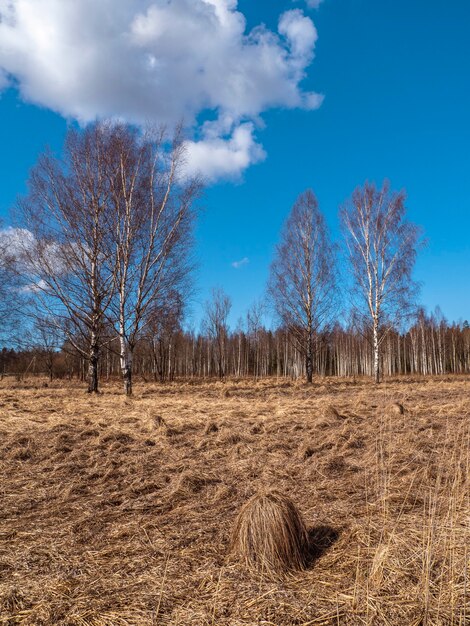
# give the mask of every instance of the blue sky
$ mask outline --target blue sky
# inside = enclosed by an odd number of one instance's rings
[[[304,34],[294,42],[300,52],[289,63],[289,72],[300,66],[305,79],[274,76],[266,87],[245,68],[254,90],[240,95],[240,106],[226,104],[218,76],[223,68],[206,67],[212,81],[208,98],[217,103],[209,110],[191,99],[193,93],[167,85],[175,102],[195,115],[191,130],[196,138],[200,121],[217,118],[217,138],[204,134],[204,150],[227,145],[227,171],[216,172],[206,190],[203,211],[197,227],[197,256],[199,261],[193,310],[194,324],[200,319],[202,305],[213,287],[221,287],[233,298],[232,325],[263,294],[273,251],[282,224],[298,194],[310,187],[315,191],[334,238],[339,238],[337,214],[339,206],[365,179],[380,182],[387,177],[394,188],[408,191],[408,218],[422,226],[429,243],[418,259],[414,276],[422,283],[421,300],[429,311],[438,305],[449,320],[470,319],[470,290],[466,288],[470,266],[468,234],[470,225],[470,37],[470,4],[465,0],[451,0],[447,3],[416,0],[324,0],[317,9],[310,9],[305,2],[240,0],[237,9],[246,19],[246,32],[263,23],[265,33],[276,33],[280,16],[286,12]],[[59,151],[69,119],[103,115],[103,100],[97,100],[92,82],[76,95],[67,81],[71,71],[54,49],[44,49],[44,63],[40,65],[42,39],[31,37],[28,51],[28,31],[8,32],[10,49],[2,48],[2,32],[0,28],[0,66],[6,74],[0,99],[0,165],[1,169],[0,214],[8,224],[8,210],[18,193],[23,192],[30,167],[46,144]],[[294,83],[298,93],[324,94],[324,101],[311,107],[283,96]],[[239,126],[245,129],[243,148],[232,164],[234,134]],[[44,5],[42,17],[49,25],[57,4],[52,0],[39,0]],[[135,103],[121,98],[122,107],[116,114],[128,111],[132,121],[137,121]],[[119,50],[107,60],[106,76],[113,80],[113,70]],[[70,56],[84,54],[77,42],[69,43]],[[43,87],[51,76],[59,82],[56,90]],[[232,18],[235,2],[220,0]],[[238,77],[236,57],[226,62]],[[318,40],[314,38],[305,16],[314,23]],[[277,45],[270,40],[269,54],[278,54]],[[12,35],[22,39],[22,47],[18,49]],[[247,158],[237,172],[238,156]],[[236,269],[231,263],[248,259]],[[0,0],[0,14],[8,3]],[[147,9],[153,2],[138,1]],[[184,19],[193,19],[187,9]]]

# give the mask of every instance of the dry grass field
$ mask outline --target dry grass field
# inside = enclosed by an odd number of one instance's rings
[[[124,398],[117,384],[103,387],[103,394],[90,398],[81,387],[57,383],[44,388],[39,381],[0,384],[0,625],[134,626],[343,625],[426,626],[470,624],[470,587],[469,558],[470,380],[465,378],[389,381],[376,388],[368,381],[321,380],[312,386],[275,380],[186,383],[162,385],[137,385],[134,399]],[[274,488],[289,496],[300,511],[309,531],[310,555],[307,569],[278,579],[248,571],[229,551],[231,532],[237,513],[248,498],[262,488]]]

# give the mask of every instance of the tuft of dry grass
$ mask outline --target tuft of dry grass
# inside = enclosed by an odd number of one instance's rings
[[[323,413],[323,415],[325,419],[337,419],[341,417],[337,409],[332,405],[328,405],[324,408]]]
[[[277,380],[136,384],[133,399],[124,398],[117,383],[104,384],[102,395],[89,397],[78,385],[54,381],[47,388],[33,378],[23,383],[0,381],[0,626],[292,626],[466,626],[470,624],[469,563],[470,527],[470,378],[462,376],[428,379],[398,378],[376,386],[364,380],[325,379],[313,386]],[[254,575],[230,555],[230,543],[236,515],[253,494],[274,489],[299,504],[308,531],[309,553],[305,568],[275,579],[263,572]],[[395,402],[405,407],[405,414],[391,408]],[[324,415],[330,405],[338,414]],[[220,389],[230,389],[229,398]]]
[[[253,496],[244,504],[237,517],[233,532],[231,547],[232,551],[239,556],[249,569],[254,569],[266,575],[276,575],[290,571],[304,569],[307,563],[308,547],[308,535],[306,527],[298,509],[290,499],[276,490],[259,492]]]
[[[404,407],[401,403],[397,402],[394,402],[391,406],[392,411],[397,414],[402,415],[406,412],[405,411]]]

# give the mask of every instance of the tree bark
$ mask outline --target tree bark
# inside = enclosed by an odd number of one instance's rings
[[[92,333],[92,337],[91,341],[88,371],[88,393],[98,393],[98,372],[99,350],[98,342],[95,333]]]
[[[374,319],[373,330],[373,341],[374,363],[374,380],[376,384],[380,383],[380,363],[378,331],[378,323]]]
[[[307,344],[306,359],[306,372],[307,384],[311,384],[313,380],[313,355],[312,340],[310,337]]]
[[[132,364],[133,352],[123,336],[121,334],[120,339],[120,360],[121,370],[123,378],[124,391],[127,396],[132,395]]]

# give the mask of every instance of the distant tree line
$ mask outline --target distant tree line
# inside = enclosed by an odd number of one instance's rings
[[[134,357],[134,373],[144,381],[166,382],[183,379],[206,378],[221,378],[220,361],[224,363],[223,377],[250,377],[254,379],[271,376],[295,379],[306,377],[305,360],[286,329],[267,330],[263,325],[251,330],[246,320],[242,328],[226,333],[221,353],[216,338],[207,334],[186,332],[178,326],[172,326],[155,335],[140,338],[136,345]],[[470,373],[470,328],[468,323],[450,324],[438,314],[426,315],[421,311],[417,319],[406,332],[388,331],[381,355],[381,370],[385,376],[408,375],[437,375]],[[337,376],[350,377],[373,376],[374,360],[370,340],[351,326],[347,327],[337,324],[330,330],[317,336],[314,369],[317,376]],[[86,359],[66,346],[62,349],[48,348],[39,344],[26,350],[4,348],[0,353],[0,377],[8,375],[21,379],[25,375],[41,374],[51,378],[87,380],[88,364]],[[121,373],[118,342],[115,338],[104,344],[99,363],[98,374],[101,380],[116,379]]]
[[[411,275],[422,242],[420,228],[406,220],[405,194],[391,190],[387,181],[379,188],[369,182],[357,188],[339,212],[344,245],[333,244],[313,190],[300,194],[283,226],[270,270],[266,301],[257,302],[233,331],[227,325],[232,301],[222,289],[214,289],[199,332],[184,330],[185,311],[192,292],[192,233],[202,181],[185,175],[185,143],[178,128],[170,138],[162,127],[139,131],[121,123],[96,123],[83,130],[69,130],[61,159],[45,152],[30,175],[28,194],[17,203],[15,228],[0,231],[0,311],[3,316],[3,342],[10,347],[1,353],[0,375],[40,373],[87,380],[89,392],[97,392],[101,381],[121,374],[125,393],[132,394],[133,375],[162,382],[179,378],[284,376],[312,381],[315,376],[372,376],[377,384],[384,375],[461,373],[469,371],[469,325],[448,324],[438,311],[430,316],[416,306],[418,289]],[[266,306],[274,317],[274,327],[269,329],[263,323]]]

